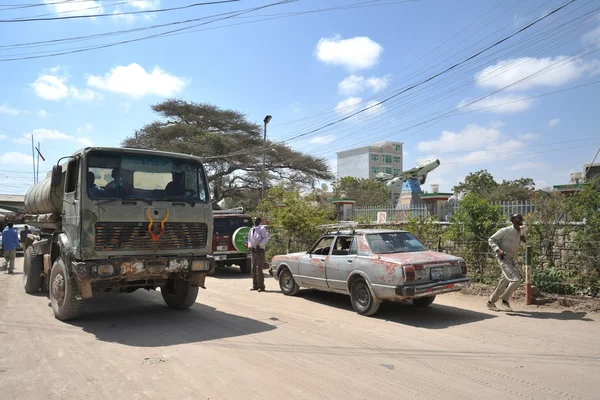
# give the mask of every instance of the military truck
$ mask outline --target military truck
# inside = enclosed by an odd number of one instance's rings
[[[177,309],[190,308],[195,302],[199,288],[205,288],[205,277],[214,271],[214,260],[211,255],[212,244],[213,218],[205,170],[200,159],[193,156],[140,149],[88,147],[58,161],[44,180],[29,189],[25,197],[26,222],[40,228],[40,235],[32,238],[24,257],[23,285],[27,294],[47,290],[55,317],[60,320],[73,320],[82,313],[84,300],[92,298],[96,292],[131,293],[138,289],[155,290],[159,288],[164,300],[169,307]]]

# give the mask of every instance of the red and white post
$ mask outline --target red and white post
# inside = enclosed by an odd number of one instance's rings
[[[531,256],[532,247],[527,245],[525,255],[526,260],[525,267],[525,284],[526,304],[531,306],[532,302],[531,280],[532,264],[531,266],[532,258],[532,254]]]

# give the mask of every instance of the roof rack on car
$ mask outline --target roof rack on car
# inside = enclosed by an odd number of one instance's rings
[[[349,230],[350,234],[354,234],[355,230],[358,225],[357,223],[352,221],[347,221],[349,222],[344,222],[336,224],[332,224],[322,225],[319,226],[320,229],[329,231],[331,230],[335,230],[335,233],[339,234],[342,230]]]
[[[234,208],[225,210],[213,210],[213,214],[243,214],[244,212],[244,208],[242,207],[236,207],[238,208]]]

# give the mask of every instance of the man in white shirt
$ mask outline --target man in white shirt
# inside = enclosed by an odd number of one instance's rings
[[[496,254],[498,262],[502,271],[502,275],[498,285],[488,300],[487,307],[491,310],[498,310],[495,304],[499,299],[502,299],[502,308],[507,311],[512,311],[509,300],[512,295],[519,286],[521,278],[520,272],[517,268],[517,258],[521,243],[526,241],[524,235],[523,222],[523,218],[521,214],[516,214],[511,217],[512,225],[499,230],[489,238],[489,244]]]
[[[252,268],[253,286],[249,289],[261,292],[265,290],[264,279],[264,274],[263,270],[265,261],[265,251],[269,238],[268,232],[265,226],[261,225],[261,218],[257,217],[254,220],[254,227],[252,227],[248,235],[248,247],[251,253],[251,262]]]

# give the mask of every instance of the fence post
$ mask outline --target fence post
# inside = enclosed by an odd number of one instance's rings
[[[525,269],[525,283],[526,305],[532,305],[531,280],[531,272],[532,268],[531,264],[532,260],[532,246],[528,245],[526,248],[525,256],[526,260]]]

